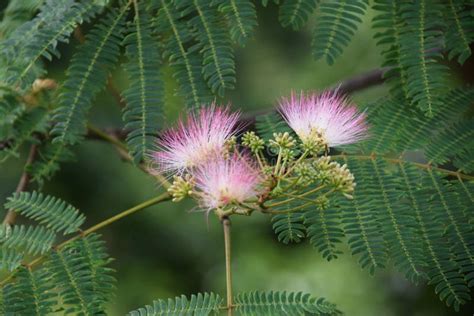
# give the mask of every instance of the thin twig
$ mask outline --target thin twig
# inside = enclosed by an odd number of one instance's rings
[[[233,305],[232,298],[233,300],[232,287],[231,262],[231,223],[229,217],[224,217],[222,220],[223,229],[224,231],[225,253],[226,282],[227,304],[228,316],[233,316],[233,311],[232,307]]]
[[[307,196],[311,194],[315,193],[320,190],[326,187],[325,185],[319,185],[321,186],[317,187],[298,196],[298,198]],[[289,199],[282,201],[281,201],[266,205],[267,208],[270,208],[288,203],[296,199],[297,198],[289,198]]]
[[[361,91],[371,87],[383,84],[385,80],[383,76],[385,72],[390,68],[384,67],[382,68],[376,68],[349,78],[333,85],[329,90],[337,90],[343,94],[351,94],[355,92]],[[245,123],[250,125],[255,122],[255,117],[259,115],[269,114],[275,111],[274,107],[272,106],[264,110],[254,111],[250,112],[243,116]]]
[[[26,167],[31,164],[32,164],[35,158],[37,150],[37,146],[36,144],[32,144],[25,164],[24,170],[22,174],[19,182],[15,191],[15,193],[18,193],[23,191],[26,190],[27,186],[29,185],[30,179],[29,173],[26,171]],[[16,220],[17,214],[14,210],[9,210],[6,215],[3,221],[4,226],[5,225],[10,225],[14,224],[15,220]]]
[[[334,86],[333,90],[337,89],[341,93],[346,94],[350,94],[354,92],[360,91],[378,85],[382,84],[385,80],[383,76],[386,71],[390,69],[389,67],[380,68],[371,70],[355,76],[343,81],[339,84]]]
[[[95,138],[108,142],[116,147],[118,152],[122,159],[131,163],[133,163],[133,159],[128,152],[127,146],[116,137],[105,132],[100,129],[93,126],[89,124],[88,127],[89,134],[94,135]],[[158,179],[164,188],[168,189],[171,185],[168,180],[164,177],[158,174],[153,174],[154,177]],[[141,170],[148,174],[150,174],[149,170],[146,166],[144,162],[136,164]]]

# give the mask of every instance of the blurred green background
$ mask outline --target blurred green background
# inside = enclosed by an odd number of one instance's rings
[[[234,218],[232,228],[234,292],[262,289],[300,290],[324,297],[335,303],[348,315],[448,315],[455,313],[438,300],[432,287],[411,284],[390,267],[372,277],[358,266],[356,258],[351,257],[346,245],[341,246],[346,254],[334,261],[326,262],[306,241],[296,245],[279,244],[271,228],[270,218],[256,213],[249,218]],[[110,226],[101,231],[115,260],[113,264],[118,280],[116,296],[109,308],[110,315],[119,315],[149,303],[154,299],[207,291],[224,294],[225,284],[223,237],[217,218],[193,211],[194,204],[190,201],[178,203],[166,203],[149,208]],[[382,62],[379,49],[375,45],[369,22],[374,13],[370,11],[351,44],[334,66],[328,66],[324,61],[313,62],[310,52],[311,35],[309,31],[295,32],[283,28],[279,25],[277,8],[271,5],[266,8],[258,7],[259,27],[247,47],[236,52],[238,82],[235,90],[228,93],[222,103],[231,102],[234,109],[240,109],[245,113],[271,108],[276,104],[278,99],[292,90],[321,90],[359,73],[379,67]],[[161,191],[155,180],[135,167],[120,160],[115,150],[110,145],[88,140],[76,148],[77,160],[63,165],[61,172],[44,187],[44,191],[62,198],[74,204],[88,216],[86,226],[91,225],[154,196]],[[121,126],[121,113],[115,101],[107,92],[103,92],[97,100],[90,117],[95,126],[110,128]],[[26,153],[18,160],[11,160],[0,166],[0,200],[4,201],[15,189]],[[173,94],[175,86],[169,71],[165,69],[166,101],[166,126],[172,124],[182,112],[181,100]],[[73,51],[73,46],[62,46],[63,58],[50,64],[52,76],[59,79],[64,77],[64,72]],[[353,98],[359,105],[386,94],[386,88],[379,86],[354,94]],[[119,88],[127,85],[122,69],[117,69],[113,77]],[[461,314],[471,315],[472,304],[463,308]]]

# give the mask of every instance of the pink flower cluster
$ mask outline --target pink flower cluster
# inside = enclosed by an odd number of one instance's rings
[[[156,172],[182,175],[186,173],[191,175],[199,192],[201,205],[209,210],[219,208],[232,203],[240,203],[258,195],[263,178],[262,172],[248,155],[235,152],[229,155],[228,141],[238,132],[239,113],[231,113],[229,107],[219,107],[214,104],[189,115],[187,119],[179,121],[177,127],[163,133],[157,144],[158,150],[151,155],[157,168]],[[324,139],[329,146],[335,146],[353,143],[366,137],[367,129],[364,113],[359,114],[355,106],[349,106],[347,100],[333,92],[326,92],[321,94],[298,95],[292,94],[290,98],[282,100],[279,110],[288,124],[296,133],[303,143],[310,140],[315,134]]]
[[[285,98],[281,100],[279,111],[288,124],[303,142],[308,141],[317,133],[321,133],[328,146],[333,147],[357,142],[367,137],[367,132],[366,117],[365,113],[359,113],[356,107],[349,104],[348,100],[344,97],[337,94],[337,92],[327,91],[318,95],[314,93],[306,95],[303,92],[298,95],[292,93],[289,99]]]
[[[166,131],[158,142],[158,149],[152,156],[158,172],[168,172],[180,174],[186,172],[192,175],[201,194],[201,205],[209,209],[215,209],[234,202],[242,202],[258,194],[258,186],[261,180],[260,172],[255,166],[254,162],[246,155],[235,154],[228,156],[226,142],[238,132],[237,125],[240,113],[231,113],[228,107],[218,107],[213,104],[209,107],[201,109],[198,113],[189,115],[187,120],[179,120],[177,128]]]
[[[176,128],[165,131],[158,143],[158,151],[153,154],[153,158],[158,167],[158,171],[163,172],[174,172],[181,173],[199,165],[206,161],[222,155],[227,140],[236,133],[236,127],[239,117],[239,113],[231,113],[228,107],[217,107],[214,103],[210,107],[201,109],[198,113],[191,113],[186,120],[179,120],[178,125]]]
[[[203,164],[196,169],[194,173],[196,180],[196,186],[200,191],[205,193],[201,203],[212,210],[234,202],[241,203],[250,198],[254,197],[259,193],[258,185],[262,179],[259,171],[251,159],[246,155],[242,155],[235,153],[228,159],[221,158],[214,160],[210,163]]]

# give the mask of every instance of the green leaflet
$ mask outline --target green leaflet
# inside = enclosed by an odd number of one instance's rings
[[[318,0],[311,0],[307,1],[303,0],[286,0],[280,5],[279,12],[279,19],[282,26],[286,27],[291,26],[295,30],[299,30],[305,25],[315,9],[318,2]]]
[[[282,242],[286,244],[291,242],[298,243],[305,237],[306,233],[306,228],[303,223],[304,219],[302,212],[291,212],[293,213],[280,214],[272,216],[273,228],[275,233],[278,237],[278,241]]]
[[[212,100],[211,93],[202,75],[203,71],[202,64],[197,51],[188,48],[193,38],[191,31],[183,21],[179,20],[180,16],[179,12],[174,6],[172,1],[168,0],[156,0],[157,4],[160,8],[156,20],[157,31],[166,34],[171,34],[164,39],[164,55],[168,60],[174,71],[173,75],[180,87],[180,94],[185,100],[186,105],[190,108],[198,108]]]
[[[81,3],[70,0],[62,1],[59,5],[56,1],[46,0],[40,10],[40,14],[31,21],[27,22],[18,28],[1,46],[2,51],[11,62],[7,72],[6,81],[14,86],[19,86],[23,89],[29,88],[34,79],[44,74],[46,71],[37,65],[41,57],[51,60],[53,56],[59,57],[59,52],[56,47],[59,42],[67,42],[70,34],[78,24],[93,17],[102,8],[93,1],[84,1]]]
[[[67,234],[76,232],[85,220],[85,216],[72,206],[61,200],[50,196],[46,196],[40,193],[34,191],[32,192],[22,192],[15,194],[9,198],[5,206],[6,209],[12,209],[17,212],[42,224],[56,232],[62,232]]]
[[[46,265],[50,271],[55,287],[58,291],[64,305],[66,313],[77,313],[92,314],[103,313],[107,302],[111,295],[114,288],[115,279],[111,275],[111,269],[106,266],[110,261],[107,257],[103,243],[95,233],[86,237],[77,240],[69,244],[63,249],[52,253]]]
[[[19,252],[33,255],[42,254],[50,250],[56,237],[54,232],[41,226],[30,226],[18,225],[8,226],[4,224],[0,226],[0,244],[3,249],[15,249]]]
[[[76,313],[91,314],[103,313],[115,287],[115,279],[112,274],[113,270],[107,267],[111,260],[106,253],[104,243],[96,233],[78,238],[58,250],[52,250],[46,257],[46,262],[41,267],[20,266],[14,273],[14,280],[3,286],[0,302],[0,308],[5,314],[26,315],[43,315],[52,313],[59,308],[66,314]],[[39,242],[35,235],[35,243]]]
[[[256,292],[242,293],[238,294],[235,299],[235,308],[237,313],[242,316],[253,315],[340,315],[341,313],[336,307],[335,305],[327,301],[323,298],[315,298],[301,292],[284,292],[274,291],[266,292],[254,291]]]
[[[252,1],[248,0],[218,0],[218,10],[224,14],[228,21],[228,25],[231,38],[234,42],[241,46],[245,46],[246,42],[250,39],[253,34],[253,32],[257,25],[256,9]]]
[[[446,23],[445,45],[449,53],[447,58],[452,59],[457,56],[458,63],[463,64],[472,54],[469,44],[474,40],[474,23],[472,16],[473,9],[470,7],[468,2],[448,0],[447,10],[443,12]]]
[[[400,10],[404,23],[401,28],[400,39],[400,66],[405,69],[407,76],[407,92],[412,104],[416,106],[424,112],[427,116],[431,117],[442,105],[439,96],[446,90],[445,75],[447,70],[446,66],[440,64],[438,61],[441,57],[440,44],[442,23],[441,14],[442,9],[438,4],[425,1],[426,0],[418,0],[411,3],[403,3]]]
[[[219,17],[215,9],[208,1],[202,0],[182,0],[177,2],[177,7],[181,12],[182,17],[191,13],[192,15],[187,22],[193,35],[196,39],[198,43],[189,49],[199,51],[202,57],[202,73],[209,87],[216,95],[223,96],[225,89],[233,89],[235,82],[235,67],[234,56],[229,34],[223,26]]]
[[[15,274],[15,283],[6,285],[3,289],[4,298],[8,298],[3,303],[3,308],[6,315],[10,314],[19,315],[45,315],[53,312],[56,304],[57,304],[57,295],[54,291],[54,286],[50,279],[50,275],[46,269],[42,268],[34,270],[27,267],[21,267]]]
[[[326,259],[330,261],[337,258],[343,253],[337,247],[342,241],[345,236],[341,224],[342,217],[340,212],[335,208],[331,207],[328,209],[319,209],[314,206],[304,214],[305,220],[311,245]]]
[[[348,45],[358,28],[358,24],[362,22],[361,18],[365,13],[367,6],[367,0],[346,0],[334,2],[324,2],[320,4],[316,20],[316,25],[313,34],[312,46],[313,50],[313,55],[315,59],[325,59],[328,64],[332,65],[337,57],[342,54],[344,48]]]
[[[370,126],[370,137],[361,144],[364,152],[382,154],[395,152],[399,153],[409,150],[419,150],[426,147],[429,157],[434,158],[433,162],[443,162],[454,156],[462,155],[463,151],[471,147],[471,139],[469,135],[471,131],[472,122],[463,118],[464,114],[468,111],[474,94],[474,88],[454,88],[441,98],[442,106],[434,113],[433,117],[428,117],[416,109],[411,108],[407,102],[401,97],[383,98],[368,106],[375,109],[367,113]],[[352,148],[355,146],[348,146],[347,150],[351,152],[358,152],[360,148]]]
[[[159,49],[155,39],[152,35],[152,30],[151,19],[145,10],[144,5],[134,6],[135,12],[134,22],[130,28],[129,33],[124,40],[126,48],[126,54],[129,60],[125,68],[130,81],[130,87],[122,93],[127,104],[123,114],[123,119],[125,122],[125,129],[129,131],[127,138],[127,143],[130,149],[135,162],[138,163],[144,159],[152,149],[162,120],[162,110],[164,102],[164,85],[161,79]]]
[[[203,294],[199,293],[196,295],[192,294],[189,299],[183,295],[174,299],[162,300],[164,299],[155,300],[152,305],[148,305],[142,308],[129,312],[128,316],[157,316],[161,315],[174,316],[198,316],[217,315],[217,314],[221,308],[222,300],[219,295],[212,293],[205,293]]]

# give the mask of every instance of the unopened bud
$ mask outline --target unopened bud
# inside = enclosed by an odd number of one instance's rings
[[[172,184],[169,189],[168,187],[168,192],[172,195],[173,199],[171,201],[176,202],[180,201],[191,194],[194,187],[194,179],[188,174],[184,178],[179,176],[175,176]]]
[[[282,149],[292,149],[295,147],[296,143],[294,139],[288,132],[283,132],[285,133],[274,133],[273,136],[274,138],[269,141],[271,147],[278,147]]]
[[[264,146],[265,142],[258,136],[252,131],[248,132],[246,132],[242,137],[242,144],[250,149],[252,153],[257,153],[264,149]]]

